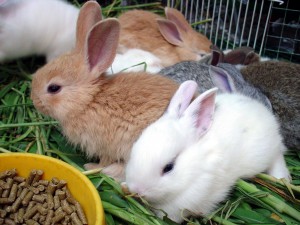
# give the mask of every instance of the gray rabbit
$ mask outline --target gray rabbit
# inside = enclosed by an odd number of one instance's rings
[[[258,89],[254,87],[245,81],[242,76],[238,69],[236,69],[233,65],[225,63],[220,63],[216,66],[208,65],[204,63],[192,61],[184,61],[186,62],[181,62],[169,67],[165,68],[160,71],[160,74],[164,75],[171,78],[179,83],[181,83],[187,80],[193,80],[197,82],[199,86],[199,92],[201,93],[213,87],[217,86],[221,91],[225,89],[230,92],[238,92],[245,95],[258,100],[264,104],[268,109],[272,110],[272,107],[267,97]],[[211,73],[208,71],[211,70]]]
[[[281,132],[284,137],[287,147],[300,150],[300,65],[295,63],[276,61],[267,61],[265,62],[260,62],[249,65],[241,69],[241,73],[246,81],[258,88],[268,97],[272,105],[274,113],[278,118],[281,124]]]
[[[254,50],[248,47],[243,47],[237,48],[229,52],[224,52],[213,46],[211,55],[207,56],[203,61],[208,64],[219,65],[223,62],[232,64],[239,68],[242,75],[245,80],[257,88],[268,97],[271,103],[274,114],[276,115],[281,125],[281,130],[286,146],[292,149],[300,150],[300,96],[299,92],[300,88],[300,65],[294,63],[278,61],[279,60],[272,60],[269,58],[259,56]]]

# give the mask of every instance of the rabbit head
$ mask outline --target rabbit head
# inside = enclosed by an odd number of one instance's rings
[[[31,97],[36,108],[43,113],[52,117],[62,122],[70,116],[70,112],[75,111],[80,108],[84,108],[86,104],[92,96],[94,92],[98,91],[93,82],[101,78],[101,74],[109,67],[115,57],[120,27],[117,20],[111,19],[99,22],[101,18],[100,6],[96,2],[90,1],[83,6],[78,17],[76,46],[74,50],[55,59],[38,70],[34,75],[32,83],[32,90]],[[96,45],[96,37],[99,32],[103,33],[102,40],[98,41],[104,45]],[[97,64],[100,56],[102,60]],[[77,94],[81,92],[83,94]],[[91,28],[92,30],[88,33]]]
[[[165,9],[166,19],[154,13],[141,10],[132,10],[124,13],[119,18],[121,25],[120,49],[125,49],[138,48],[150,52],[160,59],[163,67],[169,66],[181,61],[192,60],[199,60],[204,55],[210,52],[211,41],[204,35],[194,30],[179,11],[175,9],[166,7]]]
[[[210,47],[212,44],[208,38],[202,34],[194,30],[188,22],[184,17],[182,13],[176,9],[167,7],[166,6],[165,11],[166,19],[157,19],[158,27],[160,32],[167,41],[171,44],[178,47],[182,48],[182,52],[185,51],[189,54],[194,54],[194,59],[199,60],[202,56],[207,54],[211,51]]]
[[[197,156],[187,149],[209,130],[212,120],[214,108],[214,101],[216,93],[216,88],[210,90],[200,95],[195,101],[194,105],[189,106],[189,104],[193,97],[197,89],[197,84],[192,81],[185,81],[180,87],[173,97],[164,115],[158,120],[145,129],[140,137],[133,147],[126,171],[126,183],[130,191],[138,194],[143,197],[158,209],[166,210],[170,218],[176,221],[181,221],[180,212],[177,208],[180,201],[182,204],[182,209],[186,208],[190,209],[189,204],[190,198],[185,202],[184,198],[187,197],[187,193],[194,189],[193,186],[191,189],[187,188],[197,176],[201,176],[198,170],[192,170],[191,168],[198,164]],[[198,187],[199,194],[203,190],[204,196],[206,184]],[[172,210],[163,206],[174,203]],[[197,116],[196,110],[202,116]],[[173,182],[179,179],[181,182]],[[190,109],[186,110],[188,105]],[[201,107],[197,107],[201,103]]]
[[[259,102],[243,95],[230,93],[218,94],[216,88],[211,89],[198,96],[193,102],[189,104],[197,87],[196,83],[192,81],[182,83],[172,99],[165,113],[162,117],[145,129],[133,146],[130,158],[127,165],[126,174],[126,183],[130,191],[143,197],[156,209],[159,216],[163,216],[162,209],[173,221],[182,222],[182,216],[197,215],[206,215],[212,211],[220,201],[224,200],[238,178],[248,178],[265,171],[278,178],[290,178],[288,170],[284,161],[283,154],[286,149],[282,142],[275,117]]]

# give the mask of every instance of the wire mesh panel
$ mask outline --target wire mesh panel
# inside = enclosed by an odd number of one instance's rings
[[[262,55],[274,58],[284,58],[291,61],[300,62],[299,57],[299,50],[300,46],[299,41],[300,31],[298,32],[300,24],[300,10],[290,7],[295,7],[294,5],[290,6],[289,1],[273,0],[182,0],[168,0],[168,6],[178,8],[183,13],[190,23],[195,24],[195,29],[206,35],[217,46],[222,49],[233,49],[240,46],[249,46],[253,48]],[[289,21],[287,15],[291,9],[293,13],[293,20]]]
[[[299,1],[291,0],[285,0],[284,4],[278,6],[274,4],[272,8],[272,12],[271,17],[268,24],[268,32],[265,38],[264,54],[276,58],[284,58],[290,61],[296,62],[300,63],[300,12]]]

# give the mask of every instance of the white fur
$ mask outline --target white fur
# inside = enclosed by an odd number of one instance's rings
[[[0,9],[0,62],[5,60],[10,59],[37,54],[38,55],[45,55],[48,61],[72,49],[75,44],[75,37],[76,25],[79,9],[63,0],[14,0],[3,5]]]
[[[128,72],[145,71],[152,73],[156,73],[158,72],[163,68],[161,64],[161,60],[157,57],[151,53],[140,49],[128,49],[123,53],[119,53],[117,54],[111,67],[107,70],[107,74],[115,74],[122,71],[124,72]]]
[[[215,208],[218,203],[224,200],[238,178],[248,178],[265,171],[278,178],[291,179],[282,154],[286,151],[279,133],[279,126],[275,118],[269,110],[260,103],[243,95],[226,93],[215,96],[211,90],[201,95],[189,105],[187,109],[180,113],[187,101],[182,96],[178,98],[175,94],[166,113],[158,120],[148,127],[144,131],[133,147],[126,171],[126,182],[130,191],[142,195],[154,208],[164,210],[173,221],[182,222],[181,212],[184,216],[195,215],[207,215]],[[173,170],[167,173],[162,173],[163,168],[171,161],[175,162]],[[214,105],[203,101],[204,97],[210,95],[211,103],[216,98],[215,112]],[[205,113],[199,119],[200,109]],[[162,212],[158,209],[157,214],[162,217]],[[199,125],[201,122],[205,126]]]

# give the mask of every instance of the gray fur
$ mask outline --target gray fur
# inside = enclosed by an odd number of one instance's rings
[[[171,78],[179,83],[181,83],[187,80],[193,80],[197,82],[199,86],[199,92],[201,93],[212,88],[216,86],[213,81],[210,75],[209,70],[209,65],[203,63],[192,61],[187,61],[185,62],[181,62],[169,67],[165,68],[160,71],[160,74],[164,75]],[[248,83],[244,80],[241,74],[233,65],[224,63],[219,63],[218,67],[223,69],[224,71],[228,73],[233,81],[235,91],[242,94],[258,100],[264,104],[268,109],[272,110],[272,107],[267,97],[258,89],[254,87]]]
[[[275,61],[268,61],[251,64],[240,70],[245,80],[261,90],[269,99],[273,107],[274,112],[280,121],[282,134],[285,140],[287,147],[300,150],[300,65],[295,63]]]

